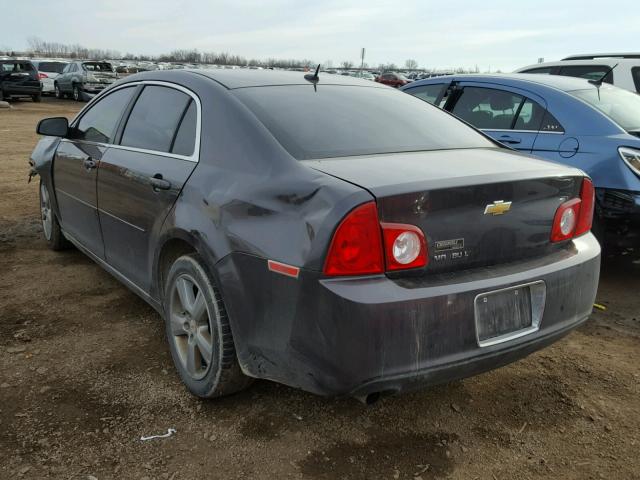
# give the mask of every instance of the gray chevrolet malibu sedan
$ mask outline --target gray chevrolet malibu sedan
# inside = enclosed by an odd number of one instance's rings
[[[414,97],[371,82],[339,76],[248,70],[146,72],[122,79],[92,100],[69,125],[65,118],[44,119],[37,128],[42,138],[31,156],[33,172],[40,175],[40,202],[45,239],[54,250],[73,244],[155,308],[165,320],[168,343],[178,373],[190,391],[203,398],[238,392],[254,378],[268,379],[322,395],[349,395],[368,401],[390,394],[466,377],[513,362],[561,338],[589,317],[598,285],[600,246],[590,232],[594,201],[593,183],[581,170],[538,160],[505,148],[450,115]]]

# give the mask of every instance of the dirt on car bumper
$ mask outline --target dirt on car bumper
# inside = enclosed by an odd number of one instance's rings
[[[244,371],[251,376],[273,380],[319,394],[364,397],[370,394],[400,392],[470,376],[517,360],[555,341],[587,319],[591,312],[597,289],[600,264],[600,247],[594,236],[589,234],[572,241],[568,246],[545,257],[480,269],[408,279],[390,279],[385,276],[326,279],[317,272],[302,271],[297,279],[269,272],[265,260],[243,255],[233,255],[219,263],[223,277],[230,278],[240,272],[252,271],[251,275],[242,275],[242,285],[235,288],[223,282],[239,359]],[[494,345],[479,346],[474,310],[476,297],[487,292],[533,282],[544,282],[547,295],[538,331]]]

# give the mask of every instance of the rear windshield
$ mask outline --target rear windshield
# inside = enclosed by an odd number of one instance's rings
[[[316,92],[312,85],[281,86],[246,88],[234,90],[237,96],[258,118],[291,155],[299,160],[369,154],[461,148],[495,147],[493,143],[477,132],[452,116],[414,97],[389,88],[359,87],[318,84]]]
[[[103,63],[93,62],[86,62],[84,63],[83,64],[84,68],[89,71],[95,71],[112,72],[112,68],[111,64],[102,62]]]
[[[62,62],[40,62],[38,65],[38,70],[42,72],[61,73],[64,69],[67,64]]]
[[[18,62],[13,61],[9,62],[3,62],[0,64],[2,71],[7,72],[29,72],[34,70],[33,65],[29,62]]]
[[[627,131],[631,131],[635,132],[640,130],[640,95],[615,87],[602,86],[600,89],[594,88],[582,90],[571,91],[569,93],[585,101],[604,113]]]

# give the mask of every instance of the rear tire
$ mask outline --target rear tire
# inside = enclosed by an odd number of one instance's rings
[[[41,101],[41,94],[35,94],[37,95],[32,95],[32,101],[36,103],[40,103]]]
[[[163,304],[167,338],[174,363],[180,377],[188,389],[195,395],[202,398],[214,398],[234,393],[247,387],[252,383],[252,379],[244,375],[237,360],[236,352],[229,321],[221,295],[212,277],[198,254],[182,255],[174,262],[166,276]]]
[[[82,101],[82,93],[78,85],[73,85],[73,93],[72,91],[73,99],[76,101]]]
[[[51,206],[51,196],[49,191],[45,184],[41,181],[40,184],[40,202],[41,218],[44,236],[50,249],[57,251],[66,249],[70,247],[70,243],[64,236],[57,218]]]

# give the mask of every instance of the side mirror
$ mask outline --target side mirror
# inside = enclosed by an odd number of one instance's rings
[[[68,135],[69,129],[68,119],[64,117],[54,117],[41,120],[37,125],[36,132],[41,135],[60,137],[65,137]]]

